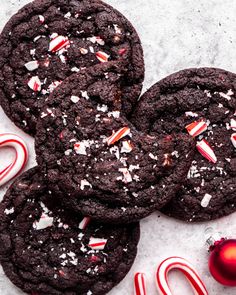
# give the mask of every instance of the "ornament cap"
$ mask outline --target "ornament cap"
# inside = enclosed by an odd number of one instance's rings
[[[219,243],[225,240],[227,238],[222,238],[221,234],[218,232],[219,233],[214,233],[209,236],[208,237],[206,241],[207,246],[208,246],[210,251]]]

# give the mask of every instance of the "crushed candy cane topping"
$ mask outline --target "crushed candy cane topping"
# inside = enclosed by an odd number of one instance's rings
[[[35,76],[31,77],[31,78],[28,83],[29,89],[30,87],[33,91],[37,92],[41,91],[41,82],[38,76]]]
[[[108,61],[108,60],[110,56],[111,55],[106,54],[105,52],[99,51],[97,53],[96,51],[96,56],[99,61],[103,63]]]
[[[122,127],[124,128],[120,128],[117,132],[114,132],[109,138],[108,136],[107,143],[109,145],[111,145],[115,143],[121,139],[122,138],[126,136],[130,135],[130,128],[126,127]]]
[[[206,193],[203,198],[201,202],[201,206],[205,208],[208,206],[210,201],[212,197],[212,195]]]
[[[234,147],[236,148],[236,133],[235,133],[231,135],[231,141]]]
[[[119,168],[119,172],[123,173],[123,177],[122,181],[125,183],[133,182],[132,181],[132,177],[128,169],[126,168]]]
[[[26,69],[30,71],[34,71],[34,70],[38,69],[39,65],[39,62],[35,60],[34,61],[30,61],[25,64]]]
[[[70,46],[70,42],[68,38],[63,36],[55,36],[54,34],[50,37],[54,38],[50,41],[49,47],[49,51],[53,53],[54,53],[64,48],[68,48]]]
[[[205,131],[207,130],[208,126],[206,122],[202,120],[198,121],[196,121],[190,124],[185,127],[190,135],[193,137],[195,137],[201,134]]]
[[[87,227],[91,220],[91,218],[89,217],[84,217],[83,219],[79,224],[79,229],[83,230]]]
[[[202,155],[204,157],[211,162],[216,163],[217,161],[216,155],[215,154],[213,150],[209,144],[204,138],[203,140],[199,141],[196,146],[198,150]]]
[[[230,126],[235,132],[236,130],[236,120],[232,118],[230,122]]]
[[[89,245],[88,245],[91,249],[98,250],[103,250],[105,248],[107,241],[107,239],[97,238],[91,237],[89,241]]]

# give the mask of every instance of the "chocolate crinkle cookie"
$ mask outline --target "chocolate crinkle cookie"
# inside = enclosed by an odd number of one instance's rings
[[[99,87],[95,87],[97,83],[96,79],[86,80],[87,75],[82,73],[71,76],[53,92],[44,108],[37,125],[36,146],[37,160],[51,188],[67,207],[99,221],[118,223],[131,222],[141,219],[156,210],[164,206],[176,192],[186,175],[192,160],[194,141],[187,135],[176,136],[175,134],[155,137],[139,132],[121,115],[120,111],[110,107],[109,101],[118,101],[109,95],[109,80],[106,75],[99,78]]]
[[[187,69],[171,75],[152,86],[141,98],[133,112],[133,117],[132,121],[138,129],[151,135],[182,134],[187,134],[197,140],[194,158],[185,181],[183,185],[172,199],[170,203],[165,206],[162,211],[171,216],[188,221],[203,221],[210,220],[230,214],[236,210],[236,150],[236,75],[221,69],[209,68],[201,68],[197,69]]]
[[[57,198],[48,188],[45,180],[40,173],[40,168],[36,167],[23,174],[15,181],[7,192],[0,206],[0,260],[6,274],[14,284],[28,294],[37,295],[58,295],[62,294],[69,295],[101,295],[105,294],[123,279],[131,267],[136,255],[139,238],[139,223],[122,226],[123,227],[98,224],[81,215],[72,213],[59,206]]]
[[[8,22],[2,32],[0,38],[0,103],[6,113],[16,125],[31,135],[35,135],[35,129],[40,110],[50,93],[67,77],[83,68],[97,64],[118,60],[126,61],[128,68],[125,82],[122,89],[125,100],[122,108],[125,114],[129,114],[141,91],[144,74],[144,65],[142,47],[137,33],[129,21],[115,9],[101,1],[93,0],[36,0],[20,9]]]

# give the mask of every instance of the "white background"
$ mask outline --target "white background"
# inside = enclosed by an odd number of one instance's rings
[[[140,0],[107,0],[107,2],[121,11],[133,24],[140,35],[144,48],[146,68],[145,89],[168,74],[187,67],[212,66],[219,67],[236,72],[236,1],[232,0],[150,0],[146,1]],[[214,222],[198,224],[188,224],[167,218],[159,213],[155,213],[141,222],[141,229],[142,233],[139,248],[138,256],[130,272],[120,285],[113,289],[109,294],[114,295],[124,295],[133,294],[133,274],[138,271],[146,272],[148,279],[148,295],[158,294],[155,287],[155,272],[158,265],[165,257],[176,255],[184,257],[194,264],[207,286],[210,295],[231,295],[236,294],[236,288],[224,288],[212,279],[209,273],[207,264],[208,258],[207,248],[205,244],[207,228],[212,228],[213,232],[221,232],[227,236],[236,237],[236,213]],[[13,132],[22,136],[27,142],[30,149],[30,159],[28,167],[33,166],[35,157],[32,138],[22,132],[13,125],[0,108],[0,133]],[[29,1],[25,0],[0,0],[0,25],[1,29],[12,14]],[[179,273],[173,272],[170,276],[170,283],[174,295],[184,295],[193,294],[191,289]],[[18,295],[23,293],[11,284],[0,268],[0,295]],[[11,151],[5,149],[0,151],[0,167],[4,166],[13,155]],[[1,188],[0,197],[2,198],[6,188]]]

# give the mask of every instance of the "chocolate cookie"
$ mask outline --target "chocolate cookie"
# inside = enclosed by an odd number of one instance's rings
[[[195,155],[186,180],[184,184],[173,199],[163,210],[166,214],[174,217],[188,221],[198,221],[211,220],[231,213],[236,210],[236,157],[235,148],[236,144],[232,135],[236,128],[236,75],[223,70],[211,68],[201,68],[197,69],[187,69],[174,74],[162,80],[150,88],[142,97],[135,109],[132,121],[138,129],[147,132],[151,135],[163,135],[175,133],[189,133],[189,136],[195,137],[198,142],[196,146]]]
[[[11,280],[15,284],[28,294],[47,295],[74,295],[78,294],[85,295],[100,295],[105,294],[125,277],[132,265],[136,255],[139,238],[139,224],[132,224],[122,227],[97,224],[79,215],[59,208],[57,198],[47,187],[45,181],[39,173],[40,168],[33,168],[21,176],[10,188],[0,206],[0,260],[6,274]]]
[[[65,80],[52,94],[43,110],[37,125],[36,146],[37,160],[55,193],[63,199],[63,203],[68,207],[100,221],[117,223],[126,222],[132,222],[140,219],[166,204],[179,187],[181,179],[186,176],[191,162],[191,153],[193,149],[193,141],[188,135],[153,137],[138,132],[118,111],[109,111],[109,106],[104,103],[117,100],[112,98],[110,88],[106,86],[106,78],[100,78],[99,87],[96,88],[97,82],[92,79],[88,81],[85,74],[76,74]],[[93,89],[97,89],[95,96],[93,97]]]
[[[97,0],[36,0],[21,9],[18,13],[11,18],[3,30],[0,37],[0,103],[8,116],[12,119],[15,124],[26,132],[34,136],[36,125],[40,110],[45,101],[53,90],[67,77],[83,68],[97,64],[117,60],[124,60],[128,65],[128,70],[123,87],[123,110],[126,115],[130,112],[141,91],[144,74],[144,67],[142,47],[137,33],[129,21],[120,13],[109,5]]]

